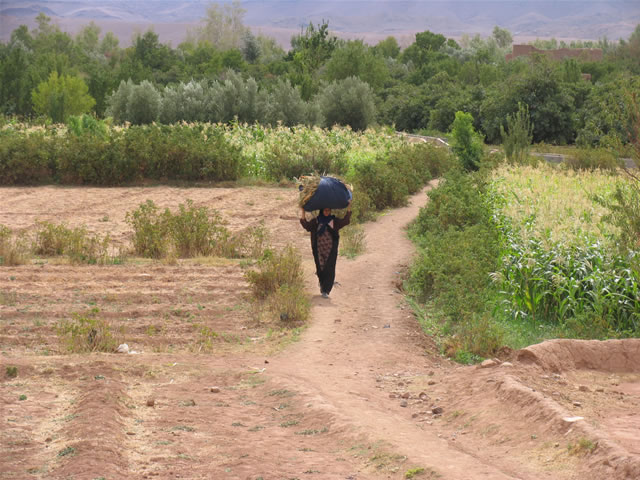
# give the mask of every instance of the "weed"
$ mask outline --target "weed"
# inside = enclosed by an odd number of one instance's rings
[[[15,366],[7,366],[6,369],[6,376],[10,378],[16,378],[18,375],[18,368]]]
[[[73,456],[75,455],[75,449],[72,447],[65,447],[65,448],[59,451],[57,455],[58,457],[62,457],[70,455]]]
[[[0,266],[14,266],[27,263],[29,254],[26,239],[23,235],[16,238],[12,236],[11,230],[0,224]],[[2,298],[0,294],[0,303]]]
[[[365,252],[366,247],[366,236],[364,232],[364,228],[360,225],[350,225],[341,230],[340,254],[349,258],[353,258]]]
[[[111,326],[106,320],[95,317],[99,310],[94,308],[86,315],[74,314],[73,319],[61,321],[57,326],[57,333],[64,341],[68,350],[75,353],[84,352],[114,352],[120,343],[120,339],[116,338],[111,330]]]
[[[417,468],[413,468],[406,471],[404,477],[407,479],[411,479],[419,475],[421,475],[425,473],[425,469],[421,467],[415,467]]]
[[[178,431],[193,432],[196,430],[192,427],[183,425],[178,425],[171,428],[170,431]]]
[[[308,436],[320,434],[325,433],[329,431],[328,427],[324,427],[320,430],[314,429],[306,429],[298,432],[294,432],[296,436],[297,435]]]
[[[573,444],[569,443],[567,447],[569,454],[574,455],[583,455],[591,453],[597,448],[598,444],[586,438],[582,437],[578,439],[577,443]]]
[[[287,421],[280,423],[280,426],[284,428],[286,428],[297,425],[300,422],[297,420],[287,420]]]
[[[109,235],[102,237],[96,234],[90,234],[85,226],[76,227],[72,229],[63,224],[55,224],[48,222],[37,222],[37,228],[32,246],[34,253],[39,255],[52,256],[67,255],[72,263],[85,264],[97,264],[122,263],[124,259],[120,256],[113,257],[109,255],[111,240]]]
[[[27,396],[23,394],[22,393],[19,397],[19,401],[22,401],[27,400]]]
[[[18,296],[16,291],[0,291],[0,305],[12,306],[16,305],[18,297]]]
[[[292,397],[296,395],[296,393],[292,391],[285,389],[277,389],[279,390],[274,390],[268,393],[268,396],[287,397]]]

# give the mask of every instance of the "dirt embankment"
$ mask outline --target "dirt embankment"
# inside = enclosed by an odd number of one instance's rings
[[[129,235],[124,215],[149,197],[160,206],[173,208],[187,199],[219,210],[235,231],[262,220],[278,245],[293,243],[303,252],[313,319],[303,332],[282,330],[275,324],[258,324],[253,318],[240,262],[187,261],[174,266],[137,261],[109,267],[63,265],[47,260],[32,265],[0,269],[0,417],[0,478],[92,479],[96,478],[363,479],[439,478],[452,479],[640,479],[638,430],[640,419],[640,340],[589,342],[560,340],[529,347],[499,361],[471,367],[455,365],[439,355],[432,340],[423,334],[398,288],[414,250],[403,229],[427,200],[424,192],[413,197],[409,206],[387,213],[366,227],[368,252],[354,260],[338,259],[337,286],[328,301],[318,295],[307,238],[297,222],[295,190],[262,188],[226,189],[182,189],[174,188],[94,189],[45,187],[0,190],[0,223],[13,228],[31,228],[36,219],[87,225],[93,232],[110,233],[124,245]],[[55,329],[61,320],[95,309],[122,331],[123,339],[139,354],[65,354]],[[10,366],[17,366],[17,377],[8,376]]]

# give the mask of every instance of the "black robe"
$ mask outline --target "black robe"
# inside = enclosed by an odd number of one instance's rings
[[[333,228],[327,225],[326,230],[332,237],[332,245],[330,253],[323,267],[319,260],[317,240],[318,223],[317,218],[313,218],[310,222],[301,217],[300,222],[303,227],[311,233],[311,242],[312,250],[316,267],[316,274],[319,280],[321,292],[330,293],[333,287],[335,278],[335,269],[338,252],[339,242],[339,230],[350,223],[351,212],[347,212],[343,219],[335,218],[333,222],[334,224]]]

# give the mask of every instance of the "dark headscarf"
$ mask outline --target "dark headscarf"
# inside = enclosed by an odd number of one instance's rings
[[[322,235],[325,231],[327,226],[330,222],[336,218],[334,215],[325,216],[323,212],[324,209],[321,209],[318,216],[317,217],[318,224],[320,228],[319,228],[317,233],[318,235]]]

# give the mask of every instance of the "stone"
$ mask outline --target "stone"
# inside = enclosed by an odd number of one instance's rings
[[[410,393],[408,392],[404,392],[401,396],[401,398],[405,399],[409,399],[410,397]]]
[[[497,366],[498,364],[495,360],[491,359],[486,359],[488,360],[484,360],[479,366],[479,368],[491,368]]]
[[[435,407],[433,408],[432,409],[432,413],[438,415],[443,413],[443,408],[441,407]]]
[[[402,400],[400,403],[401,408],[402,407],[406,407],[408,406],[408,402],[406,400]]]
[[[436,384],[437,382],[433,380],[429,380],[431,381],[428,381],[428,385],[431,386]]]
[[[576,407],[581,407],[582,405],[582,403],[578,401],[574,401],[573,400],[572,405]]]
[[[153,399],[149,399],[146,401],[146,405],[149,407],[154,407],[155,405],[155,400]]]
[[[590,390],[588,386],[584,385],[580,385],[578,389],[582,392],[590,392]]]
[[[213,386],[215,387],[210,387],[210,392],[213,393],[220,393],[221,389],[219,387]]]
[[[504,367],[513,367],[513,363],[509,362],[504,362],[499,366]]]
[[[584,417],[576,416],[572,417],[564,417],[563,420],[564,421],[568,423],[574,423],[576,422],[584,419]]]

